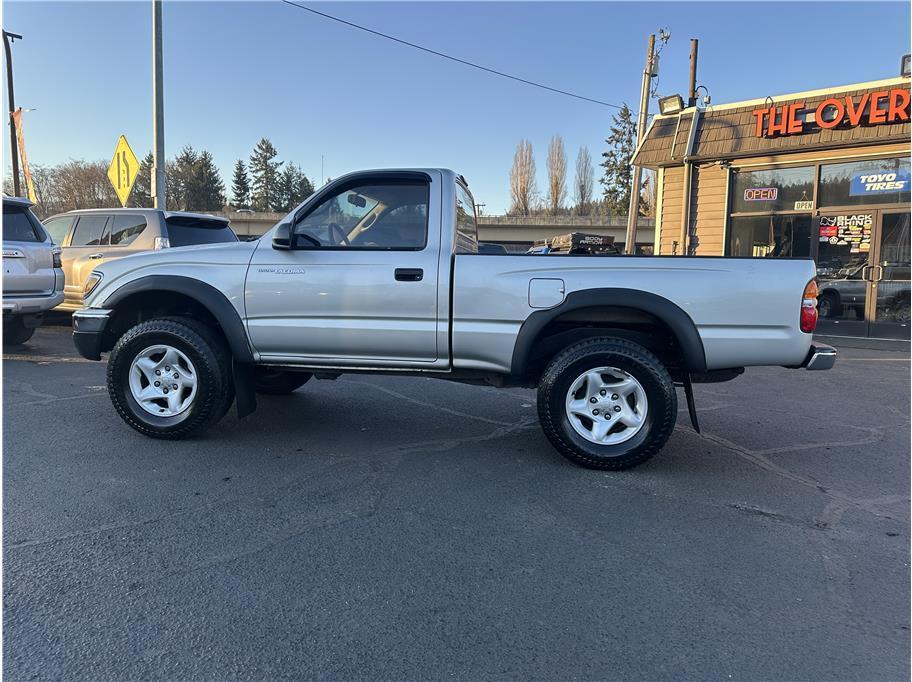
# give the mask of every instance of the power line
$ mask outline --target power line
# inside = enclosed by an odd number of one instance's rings
[[[337,17],[300,4],[291,0],[281,0],[286,4],[365,32],[396,42],[403,45],[499,76],[556,93],[608,107],[619,109],[623,108],[622,106],[588,97],[532,81],[443,53],[352,22]]]

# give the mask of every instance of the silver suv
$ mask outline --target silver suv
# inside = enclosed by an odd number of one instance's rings
[[[29,340],[42,321],[43,313],[59,304],[63,300],[64,277],[60,260],[60,249],[54,245],[48,234],[30,209],[32,203],[26,199],[3,196],[3,241],[3,345],[24,343]]]
[[[84,287],[91,272],[102,263],[131,254],[171,247],[238,241],[226,218],[205,214],[132,208],[128,209],[85,209],[52,216],[44,221],[44,226],[55,243],[62,247],[62,263],[66,279],[65,298],[59,308],[67,310],[76,310],[83,306]]]

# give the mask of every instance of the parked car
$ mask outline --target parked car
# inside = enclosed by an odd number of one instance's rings
[[[66,281],[64,301],[58,308],[65,310],[76,310],[83,306],[83,290],[88,276],[93,269],[102,263],[128,255],[167,248],[238,241],[226,218],[205,214],[132,208],[128,209],[85,209],[52,216],[44,220],[44,227],[62,250],[62,263]]]
[[[864,279],[867,263],[854,263],[826,276],[822,274],[818,266],[818,279],[819,289],[818,308],[820,316],[825,319],[841,317],[850,311],[859,319],[864,319],[868,281]],[[910,266],[908,262],[883,262],[878,273],[877,300],[878,318],[889,319],[901,324],[910,324]]]
[[[60,251],[31,210],[32,202],[26,199],[3,196],[3,241],[3,345],[24,343],[30,339],[43,319],[44,312],[56,306],[63,300],[64,278],[60,260]]]
[[[257,241],[175,250],[107,262],[93,272],[87,285],[86,308],[73,314],[75,346],[84,357],[95,360],[109,350],[107,381],[113,406],[128,425],[147,436],[174,439],[198,433],[221,419],[236,398],[239,417],[255,409],[255,392],[291,393],[313,377],[332,378],[347,372],[395,373],[498,386],[538,386],[538,415],[545,434],[562,454],[581,466],[620,470],[646,461],[664,445],[673,430],[678,410],[675,384],[683,386],[693,426],[699,430],[691,385],[695,381],[727,381],[751,365],[779,365],[792,368],[827,369],[835,362],[835,350],[811,342],[817,316],[814,262],[809,259],[666,258],[578,256],[546,259],[527,255],[478,256],[472,196],[460,176],[444,169],[356,172],[327,184]],[[341,414],[339,428],[370,419],[370,400]],[[760,297],[763,306],[742,305]]]

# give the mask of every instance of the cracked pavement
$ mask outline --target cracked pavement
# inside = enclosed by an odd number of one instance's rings
[[[146,439],[123,425],[106,398],[104,364],[84,361],[73,352],[66,326],[43,327],[27,346],[6,349],[3,366],[4,670],[9,679],[537,678],[909,679],[910,366],[908,353],[846,348],[831,372],[755,368],[731,383],[695,386],[703,434],[692,431],[682,399],[676,431],[662,453],[640,468],[618,474],[573,467],[552,449],[537,426],[534,391],[486,389],[420,378],[348,376],[335,381],[312,381],[291,397],[261,397],[258,413],[239,422],[232,412],[204,437],[175,443]]]

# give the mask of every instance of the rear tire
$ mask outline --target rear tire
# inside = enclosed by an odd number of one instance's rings
[[[312,375],[308,373],[275,369],[266,367],[257,367],[255,377],[255,389],[257,393],[269,395],[286,395],[295,391],[309,381]]]
[[[636,343],[616,338],[592,338],[570,346],[556,356],[546,368],[540,380],[538,394],[539,419],[546,436],[560,453],[578,465],[599,470],[619,470],[633,467],[649,459],[661,449],[671,435],[677,416],[677,398],[673,382],[666,368],[655,355]]]
[[[894,322],[901,324],[909,324],[910,320],[910,301],[908,297],[904,299],[899,299],[894,305],[891,312]]]
[[[10,345],[18,345],[26,343],[34,334],[35,328],[25,326],[24,321],[19,317],[13,317],[3,321],[3,343],[5,346]]]
[[[838,297],[831,293],[825,293],[820,296],[818,303],[818,313],[822,319],[828,319],[841,316],[842,312],[840,303]]]
[[[141,323],[128,330],[119,340],[109,355],[107,374],[108,391],[117,412],[127,424],[142,434],[155,438],[178,439],[200,433],[223,417],[234,397],[230,356],[219,338],[204,323],[184,318],[158,318]]]

